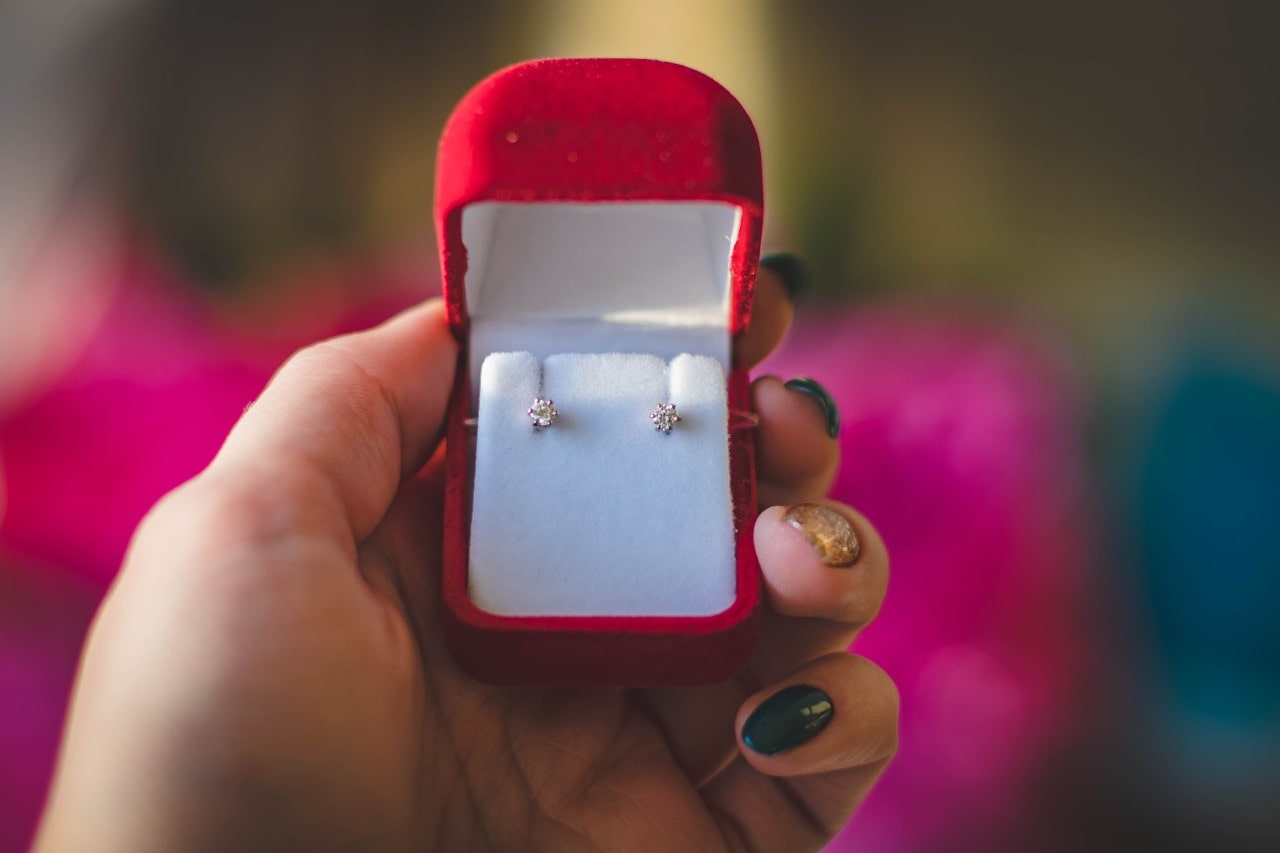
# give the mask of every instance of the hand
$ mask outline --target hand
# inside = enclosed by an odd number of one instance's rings
[[[836,832],[888,762],[897,744],[897,694],[882,670],[843,651],[881,605],[888,557],[867,520],[841,505],[825,504],[835,515],[802,509],[799,529],[776,507],[762,513],[755,532],[768,598],[755,657],[737,679],[711,687],[636,690],[496,688],[476,683],[454,667],[436,622],[442,494],[438,443],[456,357],[439,302],[431,302],[372,330],[308,347],[284,366],[206,471],[162,500],[142,524],[87,641],[54,787],[36,844],[39,851],[324,849],[561,850],[801,849],[818,847]],[[833,476],[838,450],[813,399],[767,377],[757,381],[760,495],[771,504],[819,501]],[[762,270],[755,321],[738,348],[742,363],[752,363],[770,350],[789,324],[790,308],[779,279]],[[856,532],[861,554],[849,568],[826,564],[840,556],[809,544],[815,521]],[[775,702],[747,724],[764,700],[794,685],[806,685],[810,717]]]

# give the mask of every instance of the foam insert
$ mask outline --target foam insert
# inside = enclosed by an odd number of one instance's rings
[[[541,361],[529,352],[489,354],[480,370],[468,592],[479,608],[496,614],[528,616],[711,615],[730,607],[735,597],[734,529],[729,477],[726,380],[720,361],[708,356],[681,354],[668,363],[650,354],[555,354]],[[656,431],[648,415],[659,402],[674,402],[683,419],[669,435]],[[526,412],[537,396],[553,400],[560,416],[552,427],[536,430]]]

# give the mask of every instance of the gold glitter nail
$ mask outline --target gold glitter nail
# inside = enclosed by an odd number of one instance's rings
[[[853,565],[860,556],[860,544],[854,530],[845,518],[826,506],[810,503],[802,503],[788,509],[784,517],[789,524],[804,534],[817,553],[822,562],[832,567],[847,567]]]

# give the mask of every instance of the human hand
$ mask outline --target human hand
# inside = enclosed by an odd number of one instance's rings
[[[890,760],[897,738],[897,692],[882,670],[843,650],[880,607],[887,578],[887,556],[872,526],[847,507],[825,503],[835,516],[801,509],[796,527],[779,507],[763,512],[754,531],[767,593],[757,652],[738,678],[710,687],[631,690],[500,688],[476,683],[457,669],[443,644],[438,621],[442,488],[438,442],[457,353],[436,301],[368,331],[309,347],[290,360],[239,423],[208,470],[161,501],[141,526],[87,642],[53,792],[37,840],[37,850],[363,849],[778,849],[817,848],[835,833]],[[752,387],[759,416],[758,470],[762,503],[818,502],[830,484],[838,454],[819,406],[771,377]],[[780,278],[762,269],[754,319],[736,354],[747,365],[761,359],[785,333],[791,310]],[[775,703],[750,720],[764,700],[799,684],[810,716]],[[823,563],[841,560],[841,518],[856,532],[861,554],[848,568]]]

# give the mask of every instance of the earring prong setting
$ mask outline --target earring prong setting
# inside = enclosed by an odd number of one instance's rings
[[[543,430],[553,425],[559,416],[552,400],[536,397],[527,412],[535,430]]]
[[[649,416],[656,430],[668,435],[683,418],[678,414],[674,403],[659,403]]]

